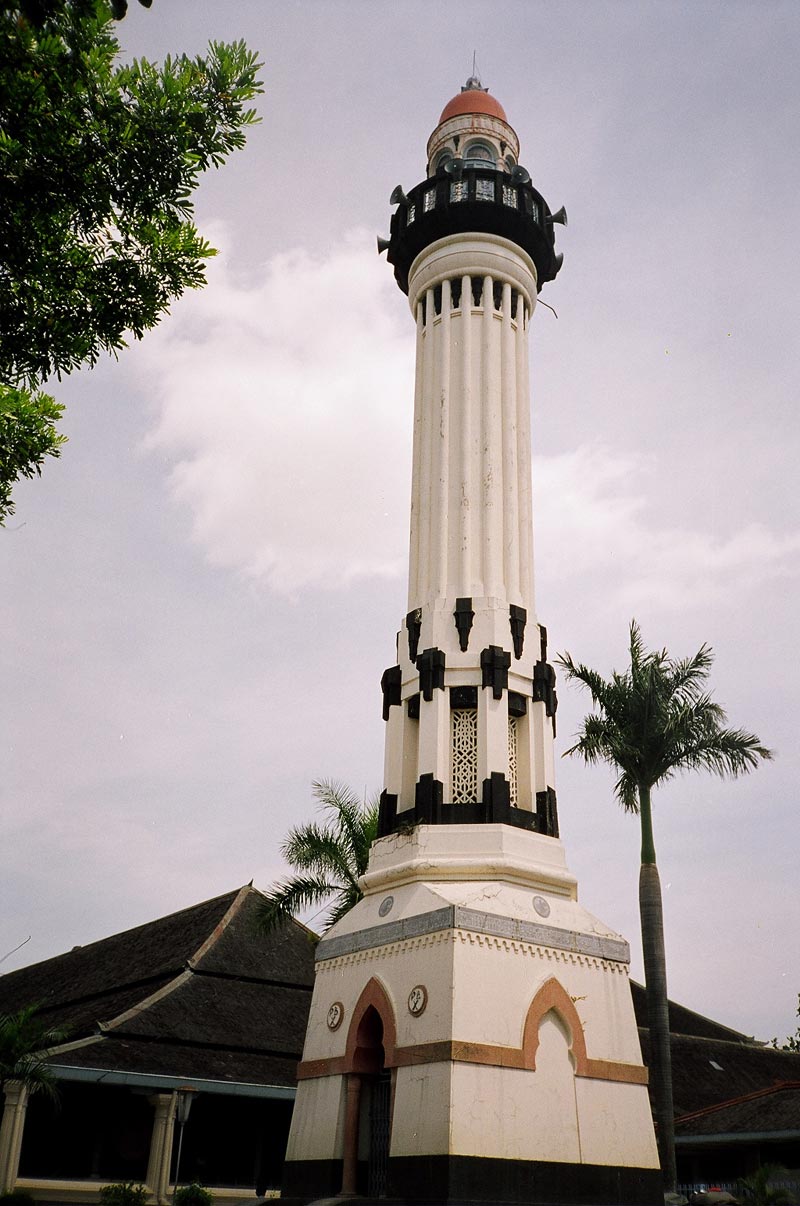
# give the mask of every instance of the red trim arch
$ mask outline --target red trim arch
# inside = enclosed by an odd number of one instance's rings
[[[535,1070],[535,1061],[539,1043],[539,1027],[545,1015],[552,1011],[556,1013],[569,1033],[569,1048],[574,1060],[576,1076],[587,1076],[589,1062],[587,1058],[584,1031],[574,1003],[563,987],[555,978],[551,977],[538,990],[529,1006],[524,1025],[522,1047],[524,1068]]]
[[[369,1049],[361,1045],[363,1034],[362,1026],[370,1009],[375,1010],[383,1026],[382,1044],[384,1052],[384,1065],[387,1069],[396,1065],[396,1022],[393,1008],[386,990],[381,982],[373,976],[363,989],[353,1010],[348,1030],[345,1054],[342,1071],[348,1072],[373,1070],[365,1067],[364,1051]]]

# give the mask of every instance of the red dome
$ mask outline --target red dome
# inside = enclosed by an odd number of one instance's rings
[[[467,88],[451,99],[443,110],[439,121],[440,125],[450,118],[466,114],[485,114],[498,118],[508,124],[505,112],[499,101],[487,92],[477,88]]]

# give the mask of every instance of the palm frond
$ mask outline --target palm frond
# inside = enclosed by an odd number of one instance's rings
[[[754,734],[724,728],[727,717],[724,709],[704,689],[713,661],[713,650],[704,643],[692,657],[672,659],[666,650],[647,650],[635,619],[629,630],[629,668],[606,679],[565,652],[557,660],[567,676],[589,690],[596,711],[585,718],[574,743],[565,753],[580,756],[588,763],[606,762],[620,771],[614,792],[625,810],[638,812],[638,785],[651,788],[682,770],[704,770],[735,777],[755,768],[759,761],[773,756]]]
[[[337,891],[337,885],[322,877],[308,877],[296,876],[278,882],[269,893],[265,893],[256,910],[256,923],[260,931],[264,934],[270,933],[296,914],[315,906],[323,904]]]
[[[370,848],[377,836],[378,804],[376,800],[362,801],[352,789],[335,781],[320,780],[313,782],[313,793],[324,816],[322,823],[312,822],[291,828],[283,844],[281,853],[299,874],[277,883],[260,906],[258,924],[262,932],[267,932],[284,919],[316,905],[327,905],[329,909],[324,928],[328,928],[361,898],[360,879],[367,867]]]

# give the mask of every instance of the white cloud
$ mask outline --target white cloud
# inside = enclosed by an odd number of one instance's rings
[[[371,239],[356,231],[325,258],[315,259],[301,249],[277,256],[266,266],[259,284],[245,286],[231,279],[223,264],[215,264],[207,291],[185,300],[149,345],[146,359],[160,414],[148,445],[178,458],[169,480],[173,496],[191,511],[194,538],[213,563],[237,569],[287,593],[309,584],[337,588],[360,576],[401,574],[405,565],[407,517],[399,502],[409,495],[414,328],[385,261],[377,258]]]
[[[685,609],[689,603],[703,607],[762,588],[765,580],[797,575],[800,564],[800,533],[777,534],[762,524],[752,523],[721,536],[703,526],[705,517],[702,513],[697,526],[660,526],[653,516],[653,496],[664,486],[656,456],[625,456],[599,444],[581,446],[570,452],[534,461],[534,499],[537,538],[536,561],[559,591],[569,582],[602,586],[592,592],[608,614],[633,614],[639,607],[654,603],[665,609]],[[685,500],[687,521],[696,509],[691,498]],[[714,489],[709,481],[703,489]]]
[[[357,578],[405,574],[413,386],[413,325],[386,264],[363,232],[353,232],[325,257],[314,258],[302,249],[277,256],[266,265],[257,285],[232,280],[222,257],[205,292],[187,299],[147,346],[146,357],[159,414],[149,445],[177,459],[169,478],[172,495],[191,513],[194,538],[213,564],[230,567],[288,593],[309,585],[336,589]],[[705,515],[688,494],[683,505],[684,525],[659,526],[653,504],[666,482],[657,454],[623,454],[601,444],[585,444],[565,454],[539,457],[533,466],[538,567],[555,588],[591,581],[606,613],[632,614],[643,607],[685,608],[689,599],[704,606],[769,579],[797,572],[800,534],[779,535],[755,523],[719,536],[704,526]],[[668,489],[683,488],[673,474]],[[224,231],[214,235],[224,246]]]

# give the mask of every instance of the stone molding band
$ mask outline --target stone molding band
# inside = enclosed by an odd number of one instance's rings
[[[513,940],[599,958],[612,962],[628,964],[630,960],[630,947],[624,940],[582,933],[544,924],[491,914],[455,905],[451,905],[428,913],[375,926],[349,934],[320,940],[315,960],[319,962],[449,929],[460,930]]]

